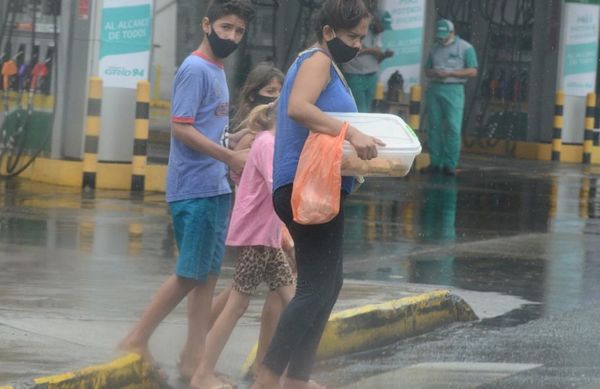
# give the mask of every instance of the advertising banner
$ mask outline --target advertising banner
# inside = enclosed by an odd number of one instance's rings
[[[586,94],[595,90],[598,55],[599,18],[600,6],[588,0],[584,2],[565,2],[565,15],[563,63],[563,89],[566,95],[577,96],[586,96]]]
[[[152,0],[104,0],[101,22],[101,37],[99,71],[105,87],[111,87],[135,89],[139,80],[148,80],[151,47],[152,41]]]
[[[426,0],[382,0],[380,4],[384,27],[382,39],[382,48],[393,50],[395,54],[391,58],[384,60],[381,65],[380,81],[387,87],[387,82],[391,74],[398,70],[404,79],[404,88],[407,93],[412,85],[420,84],[421,62],[423,47],[425,14],[426,10]]]

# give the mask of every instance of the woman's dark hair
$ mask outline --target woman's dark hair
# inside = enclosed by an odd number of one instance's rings
[[[324,0],[315,17],[315,32],[317,39],[321,42],[323,39],[323,27],[328,25],[334,29],[342,29],[349,30],[358,26],[363,19],[370,16],[370,12],[363,0]]]
[[[275,78],[283,85],[284,74],[270,62],[261,62],[249,73],[239,95],[238,108],[235,115],[232,119],[230,125],[230,132],[236,132],[239,128],[242,122],[248,115],[252,109],[256,104],[253,100],[261,89],[267,85]]]
[[[249,23],[254,16],[255,12],[254,8],[250,1],[251,0],[212,0],[207,10],[206,16],[210,21],[212,23],[221,18],[228,15],[236,15],[247,23]]]

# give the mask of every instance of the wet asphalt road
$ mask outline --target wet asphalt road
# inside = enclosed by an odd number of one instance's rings
[[[496,319],[448,328],[369,353],[328,362],[319,367],[317,377],[335,386],[427,361],[533,363],[543,366],[499,380],[494,387],[575,387],[600,382],[597,346],[600,342],[596,328],[600,290],[600,222],[600,202],[597,191],[600,168],[491,158],[467,157],[457,177],[412,175],[404,179],[372,178],[346,202],[345,278],[350,279],[383,282],[391,288],[408,283],[438,285],[514,296],[528,302],[519,309]],[[18,180],[0,183],[0,316],[41,307],[58,313],[78,318],[84,305],[102,306],[103,315],[119,322],[131,314],[132,307],[109,301],[103,293],[109,279],[113,297],[121,288],[143,300],[149,291],[127,284],[140,274],[163,275],[171,273],[176,250],[163,194],[147,194],[142,198],[131,198],[128,192],[100,191],[82,197],[77,189],[56,187]],[[28,249],[57,252],[56,261],[74,272],[66,274],[54,263],[44,263],[39,255],[21,256]],[[75,276],[87,286],[81,292],[60,288]],[[44,288],[46,298],[28,298],[28,288]],[[230,254],[224,266],[231,266],[234,260]],[[11,348],[0,345],[1,352],[9,352]]]

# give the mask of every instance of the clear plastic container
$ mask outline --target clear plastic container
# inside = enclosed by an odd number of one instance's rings
[[[354,149],[347,141],[344,145],[344,156],[342,164],[342,175],[380,176],[401,177],[408,174],[416,156],[421,153],[422,147],[413,130],[398,116],[389,114],[367,113],[328,113],[340,120],[348,122],[362,132],[382,140],[387,146],[378,148],[378,157],[368,161],[359,159]]]

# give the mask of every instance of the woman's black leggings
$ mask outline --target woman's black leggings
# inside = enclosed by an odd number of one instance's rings
[[[343,278],[342,252],[344,225],[343,207],[340,205],[340,213],[328,223],[317,225],[300,225],[293,221],[291,202],[292,184],[276,189],[273,195],[275,211],[288,228],[295,244],[295,251],[298,273],[297,287],[295,296],[283,311],[275,333],[262,364],[280,376],[288,368],[287,377],[308,382],[315,359],[316,352],[324,329],[342,286]]]

